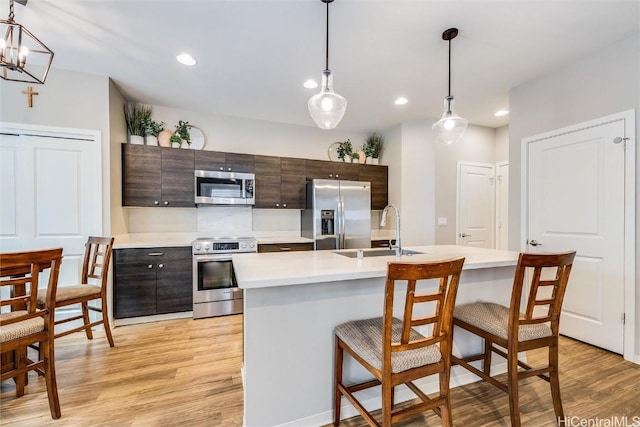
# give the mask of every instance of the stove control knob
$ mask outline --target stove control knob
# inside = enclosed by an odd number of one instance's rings
[[[246,248],[247,244],[246,246],[246,243],[242,243],[241,246],[242,248]]]
[[[204,244],[204,251],[209,251],[210,247],[210,245],[208,244]]]
[[[195,250],[198,251],[202,250],[201,249],[201,245],[200,244],[196,244],[195,246]]]
[[[252,241],[252,243],[250,243],[250,247],[253,248],[255,247],[255,245]]]

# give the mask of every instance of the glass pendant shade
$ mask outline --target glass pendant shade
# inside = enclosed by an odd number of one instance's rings
[[[308,105],[309,112],[316,125],[322,129],[334,129],[339,123],[346,112],[347,102],[345,98],[333,91],[333,78],[330,70],[323,70],[321,92],[309,98]]]
[[[436,142],[450,145],[458,142],[463,135],[467,127],[468,121],[465,119],[457,115],[454,110],[454,99],[451,95],[445,98],[444,105],[444,112],[441,119],[437,122],[433,124],[432,129],[435,133],[434,137]]]

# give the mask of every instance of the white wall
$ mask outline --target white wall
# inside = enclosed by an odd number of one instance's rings
[[[636,33],[632,36],[622,40],[599,51],[590,54],[554,71],[514,88],[510,92],[509,159],[510,163],[509,220],[509,247],[513,250],[519,250],[523,239],[520,228],[521,204],[520,188],[521,184],[521,142],[523,138],[631,109],[636,109],[636,123],[640,123],[640,41],[640,35]],[[636,197],[636,254],[640,254],[640,240],[637,235],[640,230],[640,198]],[[640,314],[640,263],[636,262],[636,314]],[[636,165],[640,166],[640,150],[637,144],[637,131],[634,139],[637,157]],[[640,329],[640,315],[636,315],[636,334]],[[640,354],[640,339],[636,338],[636,355]],[[636,188],[640,189],[640,173],[636,174]]]
[[[481,126],[469,125],[460,142],[454,145],[436,144],[434,154],[437,160],[434,167],[435,173],[435,218],[447,218],[447,226],[435,226],[435,244],[456,244],[456,222],[457,206],[456,202],[457,186],[457,161],[463,161],[487,163],[493,164],[496,160],[495,154],[496,133],[494,129]]]
[[[506,125],[499,128],[495,129],[495,161],[496,163],[510,160],[509,159],[509,127],[510,126]]]

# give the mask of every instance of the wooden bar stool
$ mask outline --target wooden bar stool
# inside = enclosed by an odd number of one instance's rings
[[[370,425],[389,427],[394,422],[431,409],[441,416],[443,426],[452,426],[449,392],[450,361],[452,342],[452,314],[464,258],[422,263],[389,262],[388,266],[383,317],[347,322],[335,327],[334,425],[338,427],[340,420],[341,395],[345,396],[355,407]],[[358,384],[347,386],[343,383],[343,354],[344,350],[374,376],[373,380]],[[377,422],[357,399],[355,393],[378,385],[382,385],[382,423]],[[418,403],[394,412],[394,387],[404,384],[422,400]],[[435,374],[439,375],[440,392],[431,399],[412,382],[416,379]],[[407,281],[403,313],[400,318],[393,317],[394,290],[396,281]],[[439,279],[439,286],[430,293],[419,293],[416,289],[416,281]],[[415,317],[414,306],[421,303],[428,303],[424,310],[430,314]],[[430,325],[431,333],[427,336],[415,331],[414,326]]]
[[[55,333],[55,339],[72,333],[84,331],[88,339],[93,339],[92,327],[103,324],[110,347],[115,347],[109,323],[107,305],[107,280],[114,239],[113,237],[95,237],[91,236],[85,245],[85,249],[81,279],[81,284],[77,285],[60,287],[56,297],[56,308],[77,304],[81,304],[82,314],[75,316],[61,319],[55,322],[55,325],[81,320],[83,324],[67,331]],[[38,294],[38,307],[44,306],[46,295],[43,289]],[[92,323],[89,315],[90,311],[98,312],[99,318]],[[101,305],[97,307],[91,306],[88,302],[101,299]],[[97,284],[90,284],[89,279],[97,280]]]
[[[52,418],[57,419],[61,417],[55,370],[54,339],[53,331],[54,317],[53,306],[56,294],[60,266],[62,258],[62,248],[23,252],[17,252],[0,254],[0,288],[9,289],[10,296],[0,300],[0,347],[3,354],[13,352],[13,360],[10,366],[2,366],[1,381],[11,378],[16,380],[16,396],[24,396],[27,372],[33,370],[44,373],[50,410]],[[50,269],[48,284],[44,291],[46,295],[44,307],[38,310],[36,302],[40,271]],[[40,350],[38,360],[32,361],[27,358],[27,347],[36,344]],[[5,310],[11,307],[11,311]]]
[[[560,317],[564,295],[575,255],[575,251],[556,254],[520,254],[515,276],[509,307],[491,303],[482,302],[462,305],[454,309],[454,325],[464,329],[484,339],[484,351],[480,354],[463,357],[452,356],[452,360],[508,394],[509,398],[511,425],[515,427],[520,426],[520,415],[518,399],[518,380],[532,376],[537,376],[550,383],[553,406],[557,419],[564,419],[564,414],[561,400],[558,371],[558,341]],[[548,347],[548,365],[543,367],[532,367],[518,359],[518,352]],[[490,376],[491,358],[493,351],[507,359],[507,384],[501,382]],[[520,313],[526,270],[531,272],[529,296],[526,300],[526,310],[524,314]],[[483,360],[482,371],[473,366],[469,362]],[[553,279],[545,279],[548,269],[553,273]],[[518,366],[525,370],[519,371]]]

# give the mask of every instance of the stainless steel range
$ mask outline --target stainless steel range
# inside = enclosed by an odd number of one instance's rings
[[[193,318],[201,318],[243,313],[243,291],[237,285],[231,258],[233,253],[257,252],[257,241],[252,238],[201,238],[192,242],[193,256]]]

